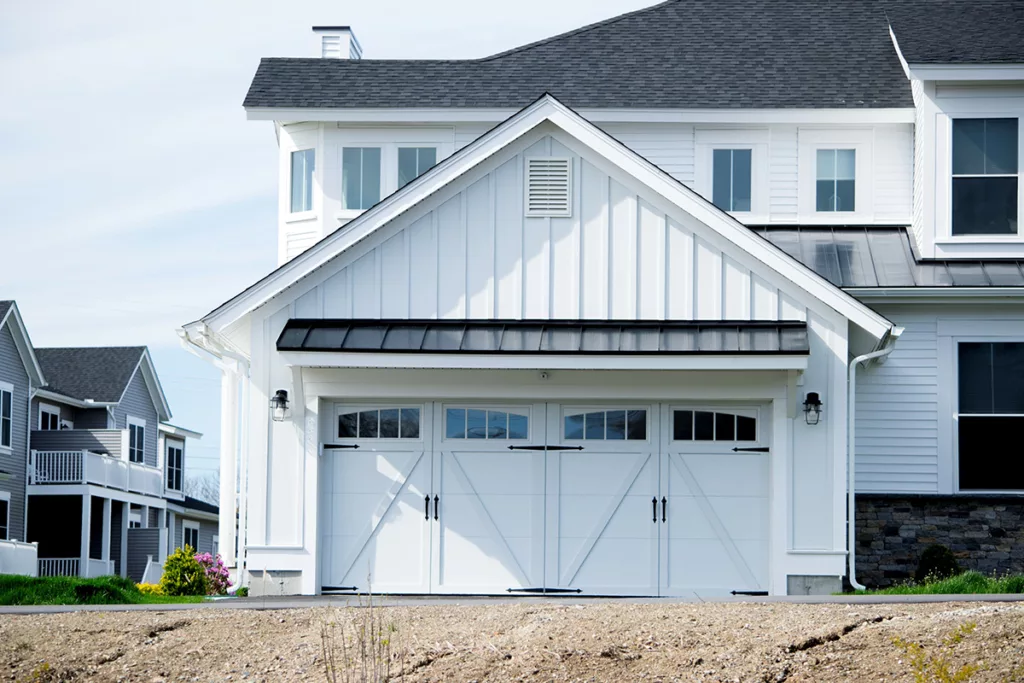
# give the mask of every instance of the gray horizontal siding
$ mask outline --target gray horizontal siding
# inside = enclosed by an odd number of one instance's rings
[[[135,528],[128,530],[128,558],[127,565],[128,575],[133,581],[140,582],[145,571],[148,556],[152,556],[155,561],[159,561],[160,554],[159,549],[160,528]]]
[[[938,395],[939,389],[937,324],[935,316],[895,312],[884,313],[906,330],[885,363],[859,371],[856,401],[856,459],[858,492],[879,493],[938,493]]]
[[[0,491],[10,492],[8,539],[25,540],[25,507],[26,495],[25,488],[27,461],[27,419],[29,388],[29,379],[22,359],[8,325],[4,324],[0,331],[0,382],[8,383],[13,386],[12,427],[11,451],[0,450],[0,469],[9,472],[11,476],[0,479]]]
[[[121,430],[96,430],[75,429],[55,431],[32,431],[32,449],[38,451],[64,451],[89,450],[94,452],[108,454],[114,457],[121,457],[123,433]]]
[[[176,516],[175,523],[175,530],[174,547],[179,549],[182,545],[184,525],[184,521],[194,522],[200,524],[199,537],[199,547],[195,549],[197,553],[209,553],[214,554],[218,551],[214,546],[212,537],[218,533],[218,523],[204,520],[191,519],[186,517]]]
[[[115,418],[115,427],[119,429],[127,429],[127,416],[146,420],[144,461],[148,466],[157,467],[158,415],[144,378],[141,372],[137,370],[118,406],[114,408]]]

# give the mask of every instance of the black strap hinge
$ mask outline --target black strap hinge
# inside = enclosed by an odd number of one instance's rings
[[[361,447],[357,444],[323,444],[323,449],[326,450],[353,449],[358,449]]]
[[[769,595],[768,591],[752,591],[734,590],[730,592],[732,596],[767,596]]]
[[[767,453],[771,450],[766,446],[764,447],[735,447],[731,450],[734,452],[754,452]]]
[[[557,451],[576,450],[580,451],[585,450],[583,446],[523,446],[516,446],[510,445],[507,450],[545,451]]]
[[[342,586],[321,586],[321,592],[324,593],[355,592],[359,589],[355,586],[350,586],[346,587]]]
[[[508,588],[506,592],[511,593],[549,594],[582,593],[581,589],[554,588],[540,587],[532,587],[530,588]]]

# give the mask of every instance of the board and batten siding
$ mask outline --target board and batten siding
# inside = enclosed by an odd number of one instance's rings
[[[144,463],[152,467],[156,467],[158,460],[158,414],[145,380],[141,371],[137,368],[119,404],[114,408],[115,424],[116,429],[127,429],[127,416],[145,420],[145,442]]]
[[[413,214],[400,229],[387,230],[361,249],[354,247],[350,263],[295,299],[294,316],[302,318],[647,319],[713,320],[728,319],[778,320],[794,318],[777,287],[678,220],[672,218],[630,188],[548,136],[421,214]],[[523,209],[523,158],[540,153],[573,157],[573,213],[571,218],[527,218]]]
[[[25,520],[27,449],[27,415],[29,396],[29,377],[9,326],[5,323],[0,329],[0,383],[12,384],[12,433],[11,450],[0,449],[0,469],[11,476],[0,477],[0,491],[10,492],[8,538],[22,540],[26,539]]]
[[[856,445],[857,491],[868,493],[937,493],[939,484],[939,389],[937,320],[935,314],[917,313],[901,309],[881,312],[906,330],[885,363],[859,371],[856,394]]]

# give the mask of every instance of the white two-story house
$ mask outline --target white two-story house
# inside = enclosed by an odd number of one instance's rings
[[[1012,435],[1024,421],[1024,236],[1020,229],[1024,86],[1024,3],[957,0],[783,0],[673,0],[479,60],[412,61],[362,59],[363,49],[348,26],[314,27],[314,57],[263,59],[243,103],[249,119],[272,124],[280,148],[279,268],[181,331],[185,340],[213,356],[223,371],[223,480],[240,478],[238,566],[255,591],[400,593],[684,595],[812,593],[906,578],[929,543],[948,544],[967,568],[1024,570],[1024,464]],[[220,536],[234,538],[233,492],[224,492]]]

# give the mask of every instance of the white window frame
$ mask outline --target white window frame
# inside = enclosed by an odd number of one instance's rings
[[[322,200],[324,154],[319,132],[319,124],[302,123],[282,126],[280,152],[281,156],[279,180],[280,192],[280,215],[283,223],[294,223],[316,220]],[[314,155],[314,163],[312,203],[312,210],[291,213],[291,153],[301,151],[312,148]]]
[[[129,432],[128,443],[127,461],[139,464],[145,464],[146,441],[146,432],[148,428],[145,420],[141,418],[137,418],[130,415],[126,417],[126,428]],[[141,427],[143,431],[143,435],[141,449],[142,457],[139,461],[132,460],[131,453],[131,426]]]
[[[182,493],[184,485],[184,470],[185,448],[185,442],[165,439],[164,446],[164,482],[166,490]],[[173,488],[168,485],[168,476],[171,470],[170,455],[169,451],[173,448],[180,451],[181,455],[180,467],[174,468],[180,471],[181,486],[178,488]]]
[[[428,419],[424,405],[411,402],[406,403],[384,404],[336,404],[334,419],[330,428],[330,441],[352,442],[365,440],[374,444],[385,444],[390,443],[413,444],[423,442],[425,438],[426,424]],[[419,437],[415,438],[405,437],[389,438],[373,437],[340,437],[338,433],[339,419],[342,414],[375,410],[399,410],[403,408],[410,409],[418,409],[420,413],[419,430]]]
[[[287,211],[290,221],[303,220],[315,217],[315,209],[317,198],[317,164],[318,152],[315,145],[308,145],[291,149],[288,155],[288,192]],[[312,151],[314,163],[313,173],[310,177],[310,182],[312,186],[310,191],[311,201],[310,208],[298,211],[292,211],[292,197],[293,191],[292,182],[294,177],[293,172],[294,154],[307,151]]]
[[[650,405],[624,403],[616,404],[591,405],[585,404],[562,404],[557,427],[560,442],[584,445],[588,443],[617,444],[631,444],[654,443],[661,437],[652,433],[654,426],[654,413],[656,409]],[[584,438],[574,439],[567,438],[565,430],[566,417],[570,414],[597,412],[627,411],[644,410],[646,420],[645,439],[628,439],[628,425],[627,428],[627,438],[610,440],[606,438],[598,439],[587,439],[585,423],[584,421]]]
[[[978,244],[1020,243],[1024,238],[1024,176],[1024,112],[1020,108],[1007,111],[970,111],[948,110],[937,118],[940,130],[937,139],[940,144],[936,152],[936,166],[938,195],[936,199],[937,212],[936,243],[957,244],[969,243]],[[1018,230],[1017,234],[993,235],[953,235],[952,190],[954,176],[952,166],[953,122],[957,119],[997,119],[1000,118],[1016,118],[1018,122],[1018,133],[1017,212]],[[971,177],[967,173],[962,177]],[[1003,177],[998,175],[988,177]]]
[[[868,224],[874,221],[873,196],[874,192],[873,131],[868,129],[816,129],[800,128],[798,133],[799,139],[798,162],[798,222],[802,224],[823,224],[827,225],[861,223]],[[855,154],[855,211],[832,211],[820,212],[816,210],[817,188],[817,150],[853,150]]]
[[[767,437],[768,431],[766,422],[770,415],[763,405],[751,404],[718,404],[703,403],[699,404],[669,404],[665,426],[667,440],[673,451],[690,451],[704,453],[732,452],[733,447],[758,447],[769,446]],[[755,418],[755,441],[693,440],[675,440],[674,419],[675,411],[726,413]]]
[[[527,444],[531,443],[534,436],[534,415],[532,404],[498,404],[446,403],[441,405],[440,416],[440,425],[442,441],[455,444],[477,444],[490,443]],[[448,409],[459,410],[477,410],[510,413],[527,416],[527,434],[525,438],[511,439],[507,437],[495,438],[475,438],[471,439],[467,437],[460,438],[447,436],[447,413]]]
[[[352,128],[339,123],[336,129],[325,129],[325,159],[329,159],[331,166],[324,170],[324,185],[337,195],[335,201],[337,208],[334,218],[338,221],[346,222],[360,216],[365,210],[341,209],[343,149],[347,147],[377,147],[381,149],[381,201],[398,190],[398,147],[433,147],[436,151],[436,166],[440,164],[454,152],[454,129],[450,127],[424,128],[364,129]]]
[[[197,554],[200,552],[198,546],[201,525],[199,523],[189,520],[182,519],[182,528],[181,547],[184,548],[187,543],[187,538],[189,531],[194,531],[196,543],[193,545],[189,544]]]
[[[727,212],[732,216],[747,224],[768,223],[770,214],[769,130],[698,129],[695,133],[695,180],[694,189],[708,201],[713,203],[713,154],[715,150],[751,150],[751,210],[747,212]]]
[[[6,519],[0,519],[0,527],[2,527],[2,533],[0,533],[0,540],[10,540],[10,519],[11,493],[6,491],[0,491],[0,502],[6,502]]]
[[[49,415],[55,415],[57,425],[56,430],[60,431],[62,422],[61,419],[61,407],[51,404],[39,402],[38,428],[40,431],[44,431],[44,422],[43,418],[44,414]]]
[[[399,185],[399,174],[400,170],[399,163],[399,155],[401,149],[412,149],[417,150],[417,168],[419,159],[419,150],[426,149],[433,149],[435,153],[435,162],[431,169],[441,162],[440,151],[437,144],[396,143],[395,152],[395,173],[396,191],[401,188]],[[430,170],[428,169],[411,180],[407,184],[413,183],[416,179]]]
[[[141,510],[129,510],[128,517],[128,528],[142,528],[142,514]]]
[[[5,382],[0,382],[0,394],[5,393],[9,393],[11,397],[11,415],[9,419],[10,423],[10,443],[6,444],[0,443],[0,453],[9,454],[13,452],[13,445],[16,421],[15,418],[15,394],[13,385]],[[0,407],[2,407],[2,396],[0,396]],[[4,419],[0,414],[0,422]]]

